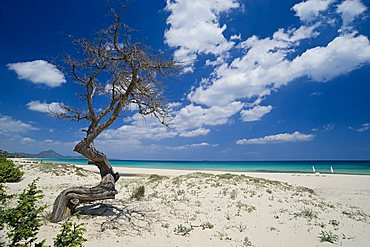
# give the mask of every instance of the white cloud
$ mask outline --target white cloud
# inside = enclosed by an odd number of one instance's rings
[[[210,144],[205,142],[200,143],[192,144],[189,146],[193,147],[197,147],[210,146]]]
[[[44,84],[50,87],[56,87],[66,82],[65,78],[62,72],[57,69],[56,66],[51,64],[46,61],[42,60],[37,60],[29,62],[23,62],[13,63],[7,64],[8,69],[13,70],[17,73],[19,79],[23,79],[28,80],[36,84]]]
[[[370,44],[368,38],[362,35],[355,36],[354,34],[348,34],[337,37],[325,47],[316,47],[308,50],[292,62],[291,68],[296,74],[296,76],[307,76],[317,81],[328,81],[336,77],[347,73],[362,66],[364,64],[370,62]]]
[[[230,49],[234,44],[233,42],[229,41],[224,37],[223,33],[226,29],[226,25],[220,26],[219,19],[220,14],[229,11],[240,6],[236,0],[225,0],[221,1],[217,0],[204,0],[200,1],[182,0],[167,0],[166,10],[171,13],[167,20],[169,28],[165,33],[165,40],[168,45],[175,48],[174,57],[178,61],[185,67],[184,72],[192,72],[194,63],[200,53],[217,55],[217,56],[221,55]]]
[[[359,16],[367,10],[367,7],[359,0],[344,0],[337,8],[337,13],[341,14],[343,21],[343,26],[345,27],[349,25]]]
[[[239,35],[231,35],[230,40],[237,40],[235,41],[241,40],[241,34],[237,34]]]
[[[264,98],[281,87],[301,77],[307,77],[315,81],[325,82],[358,68],[370,61],[370,46],[368,38],[355,32],[351,33],[341,33],[326,45],[308,48],[302,54],[300,45],[301,41],[315,38],[320,35],[319,31],[321,26],[326,24],[320,16],[320,21],[316,21],[320,15],[327,12],[335,0],[308,0],[295,5],[292,8],[305,24],[297,27],[281,28],[274,33],[272,37],[260,38],[253,36],[243,41],[240,34],[231,36],[229,43],[233,40],[241,41],[238,45],[225,46],[221,53],[206,50],[218,42],[226,42],[223,33],[225,25],[220,28],[219,15],[222,11],[229,11],[239,4],[235,1],[223,1],[226,5],[222,7],[210,4],[211,0],[204,1],[191,5],[189,1],[178,0],[176,1],[167,1],[167,9],[171,14],[167,21],[170,27],[165,36],[168,45],[177,48],[174,57],[190,57],[188,67],[192,71],[193,62],[199,54],[213,54],[217,58],[213,60],[206,59],[205,65],[214,66],[214,70],[207,79],[203,77],[199,87],[194,87],[187,97],[191,103],[178,111],[172,123],[179,132],[189,131],[206,126],[221,125],[229,122],[230,117],[242,109],[242,107],[229,107],[234,103],[254,108],[241,111],[242,121],[258,121],[273,108],[269,106],[258,106]],[[219,30],[215,36],[209,35],[201,35],[199,37],[187,36],[191,29],[192,34],[203,33],[208,34],[203,29],[203,21]],[[223,56],[232,48],[240,53],[239,57],[237,52]],[[226,109],[230,110],[219,114],[218,109]],[[185,36],[177,36],[178,32]],[[249,103],[239,103],[245,100]]]
[[[179,136],[184,137],[192,137],[203,136],[207,135],[210,131],[209,129],[201,128],[197,128],[199,129],[195,129],[190,131],[185,131],[179,134]]]
[[[290,42],[296,42],[301,40],[316,37],[320,34],[315,30],[318,26],[319,28],[319,22],[315,24],[310,26],[306,26],[304,25],[298,28],[294,28],[286,30],[282,28],[277,31],[273,34],[273,39],[278,40],[280,40]]]
[[[27,137],[23,138],[21,140],[22,145],[23,144],[28,144],[33,143],[36,141],[34,139]]]
[[[242,120],[245,122],[259,121],[265,115],[270,112],[273,108],[271,105],[266,106],[262,106],[258,105],[248,110],[242,110],[240,114],[241,114]]]
[[[13,118],[8,116],[4,116],[0,115],[0,134],[3,135],[9,135],[13,134],[24,133],[31,130],[36,130],[38,129],[34,127],[29,124],[23,122],[18,120],[14,120]]]
[[[360,128],[356,129],[358,132],[364,132],[368,130],[369,130],[370,126],[370,124],[369,123],[365,123],[363,124],[362,124]]]
[[[240,145],[247,144],[263,144],[274,143],[295,142],[300,142],[311,141],[315,138],[313,134],[303,134],[297,131],[291,134],[287,133],[279,134],[267,136],[261,138],[245,139],[238,140],[236,143]]]
[[[172,113],[174,114],[169,127],[163,125],[153,116],[146,116],[145,119],[138,113],[127,119],[129,123],[115,129],[109,129],[101,134],[98,141],[102,144],[116,144],[122,142],[126,143],[128,142],[134,145],[140,145],[143,140],[151,140],[158,141],[167,138],[172,138],[177,136],[188,137],[205,136],[211,131],[203,126],[213,126],[226,124],[231,116],[240,111],[243,106],[243,104],[239,102],[233,102],[224,107],[217,106],[209,108],[203,108],[200,106],[189,105],[180,109],[179,111]]]
[[[61,103],[56,102],[46,103],[42,103],[39,101],[32,101],[27,104],[27,105],[30,110],[50,114],[61,114],[66,112],[67,111],[63,108],[63,104]]]
[[[210,147],[216,147],[219,145],[217,144],[210,144],[206,142],[200,142],[202,143],[198,143],[183,145],[179,146],[167,147],[163,147],[163,146],[159,148],[161,148],[178,150],[189,149],[195,148]]]
[[[204,126],[213,126],[226,124],[231,116],[235,114],[240,111],[244,104],[240,102],[232,102],[224,106],[215,106],[208,108],[204,108],[201,106],[196,106],[192,104],[186,106],[179,110],[176,114],[170,125],[180,131],[182,131],[196,128],[200,128]]]
[[[109,129],[102,133],[100,138],[98,139],[102,142],[128,142],[136,144],[140,144],[142,140],[161,140],[161,139],[173,137],[178,135],[178,133],[161,124],[156,117],[150,115],[145,117],[145,119],[139,114],[137,113],[130,118],[130,124],[124,125],[115,129]]]
[[[209,80],[206,87],[200,87],[191,92],[188,97],[191,101],[209,106],[218,105],[224,105],[241,98],[250,98],[254,96],[265,96],[269,94],[272,89],[277,89],[300,77],[306,76],[316,81],[328,81],[336,77],[350,72],[370,62],[370,46],[368,38],[362,35],[347,34],[335,38],[326,46],[312,48],[290,60],[287,58],[294,46],[293,44],[285,41],[268,38],[262,39],[253,36],[242,43],[241,45],[247,51],[245,55],[235,59],[229,64],[225,63],[215,69],[214,74]]]
[[[329,124],[325,124],[323,127],[323,130],[328,132],[333,130],[335,126],[335,124],[333,123],[327,123]]]
[[[302,22],[309,22],[313,20],[318,16],[321,11],[325,11],[334,0],[307,0],[300,3],[294,5],[292,8],[296,13],[296,16],[298,16]]]

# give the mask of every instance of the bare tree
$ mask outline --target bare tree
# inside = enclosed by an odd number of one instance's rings
[[[126,109],[134,105],[142,116],[151,114],[155,116],[164,124],[167,111],[160,97],[162,90],[160,82],[162,77],[176,68],[174,61],[162,59],[160,55],[154,56],[142,43],[131,41],[130,30],[125,26],[121,24],[120,14],[118,14],[112,9],[114,24],[107,29],[101,30],[93,40],[82,39],[74,39],[74,43],[82,49],[78,58],[66,57],[66,64],[63,68],[69,75],[82,89],[79,95],[81,101],[85,104],[86,109],[80,109],[64,106],[64,112],[56,114],[58,118],[66,118],[78,121],[85,120],[89,124],[86,133],[86,137],[75,146],[74,150],[87,158],[89,162],[96,165],[99,169],[101,177],[101,181],[98,185],[91,188],[83,187],[76,187],[67,189],[61,192],[55,200],[51,217],[51,222],[57,222],[64,219],[70,215],[80,203],[90,202],[105,199],[113,199],[117,193],[115,184],[119,178],[119,174],[114,172],[105,154],[97,150],[94,145],[94,140],[105,130],[113,124],[119,115]],[[105,97],[105,106],[101,105],[101,97]]]

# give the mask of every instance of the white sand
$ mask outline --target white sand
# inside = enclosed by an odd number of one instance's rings
[[[249,176],[224,176],[222,172],[206,172],[214,175],[201,174],[190,171],[131,168],[119,167],[114,169],[124,176],[117,183],[118,194],[115,200],[108,200],[101,204],[80,207],[81,211],[78,221],[86,224],[88,240],[84,246],[247,246],[332,246],[333,244],[326,242],[321,243],[319,237],[321,231],[330,232],[338,237],[336,244],[344,246],[369,246],[370,238],[370,176],[340,175],[283,174],[275,173],[235,173]],[[48,205],[47,211],[51,211],[52,204],[59,192],[68,187],[82,185],[91,186],[97,184],[100,179],[95,166],[80,166],[88,171],[83,171],[67,166],[60,168],[29,163],[21,159],[16,162],[24,167],[26,177],[19,183],[7,185],[10,192],[17,193],[35,178],[40,177],[38,184],[45,194],[43,202]],[[49,244],[59,231],[59,225],[46,221],[40,232],[39,239],[46,239]],[[131,200],[130,195],[138,185],[145,185],[145,197],[139,201]],[[151,173],[170,177],[163,179],[148,178]],[[315,190],[313,195],[308,189],[296,186],[304,186]],[[265,179],[281,181],[277,182]]]

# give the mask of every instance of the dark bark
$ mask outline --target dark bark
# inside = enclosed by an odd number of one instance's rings
[[[99,168],[101,177],[101,182],[96,186],[90,188],[86,187],[74,187],[66,189],[59,194],[54,203],[52,213],[50,219],[51,222],[58,222],[68,217],[74,213],[75,209],[79,204],[94,201],[108,199],[114,199],[116,194],[118,193],[115,187],[115,183],[119,178],[119,174],[114,172],[106,156],[102,153],[95,149],[92,143],[87,145],[85,139],[76,145],[75,150],[89,159],[89,162],[95,164]]]

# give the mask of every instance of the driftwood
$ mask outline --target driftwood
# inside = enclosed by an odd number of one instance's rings
[[[53,210],[50,219],[51,222],[58,222],[66,218],[75,212],[76,207],[81,203],[91,202],[99,200],[110,199],[114,199],[116,194],[118,193],[115,188],[115,183],[119,178],[119,174],[114,172],[106,156],[102,153],[96,150],[91,143],[87,149],[86,145],[86,141],[82,141],[76,145],[75,150],[76,151],[82,154],[90,160],[90,163],[93,163],[98,166],[102,179],[99,185],[90,188],[84,187],[77,187],[69,188],[61,192],[56,199],[53,206]]]

